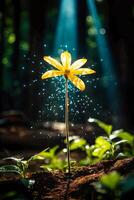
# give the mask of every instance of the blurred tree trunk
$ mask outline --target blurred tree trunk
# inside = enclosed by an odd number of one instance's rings
[[[40,95],[39,97],[38,93],[41,92],[42,88],[41,89],[40,84],[39,77],[40,79],[39,72],[40,68],[41,67],[37,66],[36,62],[39,63],[38,61],[42,61],[43,59],[43,45],[45,25],[44,21],[46,12],[48,12],[47,9],[47,5],[48,1],[40,0],[36,1],[30,0],[30,43],[30,48],[31,62],[34,55],[34,53],[37,57],[35,64],[31,64],[30,69],[31,70],[29,71],[34,70],[34,74],[33,72],[32,75],[30,71],[29,76],[30,81],[32,81],[34,76],[35,77],[38,79],[38,82],[32,86],[29,90],[29,99],[28,97],[29,103],[29,108],[30,112],[29,114],[30,118],[34,120],[38,118],[38,112],[41,108],[42,104],[41,105],[42,100],[42,96]],[[33,107],[32,105],[33,103]]]
[[[20,54],[19,50],[20,34],[20,0],[13,0],[14,12],[13,20],[14,24],[14,31],[15,37],[14,50],[13,61],[13,65],[14,71],[13,69],[14,75],[15,80],[17,77],[18,79],[18,73],[19,69],[18,71],[19,67],[18,69],[19,65],[19,52]]]
[[[4,93],[3,88],[3,70],[4,66],[2,62],[4,51],[4,42],[5,40],[4,35],[5,19],[5,2],[6,1],[2,0],[0,2],[0,14],[1,12],[0,21],[0,92],[1,96],[0,101],[0,111],[4,110],[3,109],[3,100],[2,102],[3,98],[2,98],[3,96],[3,91]]]
[[[130,129],[134,129],[134,125],[133,127],[134,121],[133,117],[134,115],[134,108],[133,104],[134,100],[134,96],[132,94],[134,90],[134,60],[133,56],[134,48],[134,15],[133,11],[134,5],[134,1],[132,0],[128,1],[124,0],[110,0],[108,1],[109,9],[109,30],[111,39],[113,44],[113,48],[118,68],[117,70],[121,85],[120,86],[124,98],[122,99],[124,106],[124,112],[122,117],[125,118],[123,126],[125,126]]]
[[[4,50],[4,40],[5,42],[4,34],[5,20],[5,2],[6,1],[2,0],[0,2],[0,14],[1,12],[0,21],[1,25],[0,26],[0,87],[2,90],[3,78],[3,66],[4,68],[2,61]]]
[[[20,80],[20,70],[19,66],[20,56],[20,51],[19,47],[20,43],[20,0],[13,0],[13,27],[15,38],[15,40],[13,48],[12,65],[12,69],[13,85],[13,92],[14,104],[14,108],[16,109],[20,108],[21,101],[20,88],[20,84],[21,84],[19,80]],[[16,97],[19,100],[17,101],[16,102]]]

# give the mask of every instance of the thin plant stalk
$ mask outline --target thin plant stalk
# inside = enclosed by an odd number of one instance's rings
[[[68,172],[70,176],[70,155],[69,140],[69,121],[68,123],[69,117],[69,103],[68,88],[68,80],[66,76],[65,89],[65,129],[66,135],[67,149],[67,154],[68,168]]]

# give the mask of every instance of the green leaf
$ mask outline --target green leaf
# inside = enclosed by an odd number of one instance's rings
[[[47,169],[61,169],[62,170],[63,169],[65,165],[65,161],[60,159],[56,157],[57,158],[54,157],[50,162],[49,164],[45,164],[40,166],[40,168],[42,168],[46,170]]]
[[[2,160],[12,160],[16,162],[20,162],[24,159],[22,158],[11,157],[7,157]]]
[[[83,166],[83,165],[86,166],[91,164],[91,160],[88,156],[85,158],[80,160],[79,164]]]
[[[80,149],[87,144],[86,140],[81,138],[79,138],[75,140],[70,144],[70,150],[73,150]]]
[[[46,149],[31,157],[28,161],[28,162],[34,160],[44,160],[46,158],[46,154],[47,152],[46,151],[50,148],[48,148]]]
[[[5,165],[1,167],[0,168],[0,173],[16,173],[21,174],[21,172],[20,168],[15,165]]]
[[[121,176],[118,172],[114,171],[112,172],[107,175],[102,176],[100,180],[101,183],[108,188],[112,190],[116,189],[121,180]]]
[[[118,159],[125,158],[125,154],[123,153],[118,153],[116,157]]]
[[[117,130],[113,131],[111,135],[109,137],[110,140],[112,140],[118,137],[118,134],[124,130],[122,129]]]
[[[49,152],[52,158],[53,157],[54,157],[56,153],[56,151],[59,147],[57,144],[55,147],[51,148]]]
[[[131,145],[133,145],[134,141],[134,136],[131,134],[121,129],[120,131],[116,130],[118,131],[114,131],[114,135],[115,135],[120,138],[124,140],[128,140],[126,141]]]
[[[81,138],[78,136],[72,135],[74,136],[69,136],[69,142],[73,141],[74,140]],[[67,143],[66,138],[64,142]]]
[[[52,172],[50,171],[54,170],[48,166],[50,165],[41,165],[40,168],[46,171]]]
[[[48,159],[52,159],[55,155],[57,148],[58,150],[58,145],[52,148],[48,151],[46,151],[50,148],[48,148],[33,156],[29,159],[30,161],[32,160],[36,160],[40,159],[38,160]]]
[[[36,155],[32,157],[32,160],[43,160],[47,157],[44,156]]]
[[[115,143],[114,142],[114,146],[124,143],[127,143],[127,140],[121,140]]]
[[[111,146],[110,142],[109,142],[105,139],[103,138],[105,137],[100,136],[99,138],[98,136],[95,142],[94,151],[93,149],[92,155],[97,157],[102,158],[106,151],[111,150]]]
[[[104,137],[100,136],[98,137],[97,137],[95,142],[97,146],[104,146],[108,148],[112,147],[111,146],[111,145]]]
[[[112,125],[107,124],[97,119],[91,118],[90,119],[89,117],[88,122],[95,123],[106,132],[108,136],[111,134],[112,130],[113,126],[112,128]]]

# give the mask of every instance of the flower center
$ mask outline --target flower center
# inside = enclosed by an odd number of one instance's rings
[[[68,75],[70,72],[70,70],[65,70],[65,75]]]
[[[65,72],[64,76],[67,80],[68,78],[68,76],[70,72],[70,70],[65,70]]]

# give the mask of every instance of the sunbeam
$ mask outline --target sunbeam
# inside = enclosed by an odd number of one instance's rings
[[[103,78],[106,89],[107,97],[109,102],[109,106],[111,106],[112,111],[118,113],[116,112],[120,112],[119,97],[119,93],[118,89],[116,85],[118,81],[115,68],[115,64],[114,64],[110,49],[110,47],[109,47],[105,33],[105,29],[104,29],[97,10],[94,0],[87,0],[87,3],[89,12],[93,19],[94,26],[96,30],[96,38],[97,46],[99,54],[100,60],[103,60],[102,64],[101,62],[102,72]]]
[[[61,4],[59,13],[59,17],[57,25],[55,40],[54,49],[54,54],[58,51],[60,54],[63,49],[65,50],[66,49],[70,51],[72,51],[73,57],[76,58],[77,54],[77,4],[77,0],[61,0]]]

